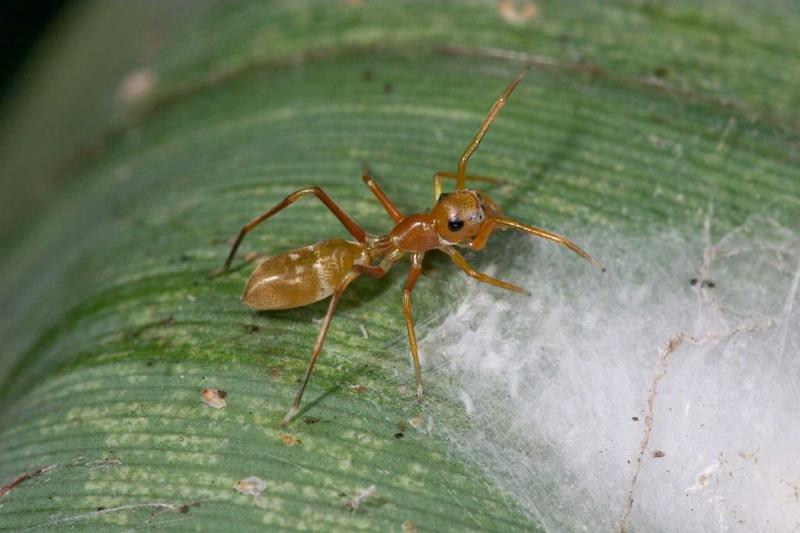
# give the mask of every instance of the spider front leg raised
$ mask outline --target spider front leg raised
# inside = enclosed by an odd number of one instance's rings
[[[438,201],[443,191],[442,182],[443,178],[448,179],[457,180],[457,176],[455,173],[446,171],[441,171],[434,174],[433,180],[434,184],[434,201]],[[466,181],[475,181],[494,184],[495,185],[509,183],[503,179],[487,176],[468,175],[464,177]]]
[[[457,172],[457,191],[465,188],[467,162],[478,147],[484,136],[506,103],[508,98],[527,73],[530,65],[526,65],[514,80],[510,83],[502,94],[495,102],[480,127],[476,135],[467,147],[459,160]]]

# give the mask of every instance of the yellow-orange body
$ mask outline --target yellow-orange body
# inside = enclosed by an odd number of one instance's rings
[[[357,264],[369,264],[370,258],[365,245],[357,242],[336,239],[324,241],[265,259],[253,272],[246,285],[242,297],[244,303],[257,310],[273,310],[293,308],[308,305],[331,296],[346,274]]]
[[[412,314],[411,293],[421,273],[426,252],[437,250],[448,255],[457,266],[474,279],[511,291],[525,293],[524,289],[474,270],[455,248],[460,246],[475,251],[483,249],[493,231],[500,229],[515,229],[556,242],[567,247],[602,269],[601,265],[571,241],[559,235],[505,217],[499,207],[485,193],[466,188],[466,181],[497,183],[495,178],[466,175],[466,164],[509,96],[525,74],[527,67],[511,83],[494,105],[459,161],[457,173],[439,172],[434,175],[434,195],[436,202],[431,210],[404,216],[365,170],[363,179],[394,222],[394,226],[386,235],[378,236],[370,235],[332,200],[320,187],[312,186],[297,190],[271,209],[247,223],[240,232],[221,271],[228,269],[244,236],[258,225],[304,196],[313,194],[334,214],[356,241],[327,240],[266,259],[253,272],[246,285],[242,298],[247,305],[259,310],[287,309],[306,305],[331,297],[330,303],[293,405],[281,423],[286,424],[298,413],[303,393],[321,349],[337,304],[349,284],[362,274],[379,279],[403,256],[410,255],[411,266],[403,292],[403,309],[417,384],[417,397],[421,402],[423,395],[422,375]],[[446,193],[442,192],[442,179],[456,180],[456,191]]]

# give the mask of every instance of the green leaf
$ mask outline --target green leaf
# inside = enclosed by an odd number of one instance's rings
[[[511,186],[490,191],[511,216],[546,227],[593,225],[634,232],[645,225],[696,229],[711,198],[717,212],[715,231],[726,231],[754,213],[769,212],[791,227],[800,221],[800,174],[796,162],[799,70],[784,63],[797,55],[797,6],[638,2],[570,7],[544,3],[526,20],[520,3],[513,17],[493,3],[258,2],[247,5],[214,3],[182,13],[168,7],[91,4],[71,14],[39,70],[3,126],[4,252],[0,260],[3,352],[0,361],[0,482],[31,473],[0,498],[0,528],[173,526],[183,529],[255,529],[263,526],[323,529],[518,530],[538,527],[481,470],[458,455],[445,437],[448,428],[469,428],[461,407],[444,392],[445,374],[428,369],[426,405],[417,406],[401,310],[402,265],[382,281],[358,280],[345,296],[310,384],[300,417],[285,431],[278,428],[308,359],[327,302],[293,310],[255,314],[238,301],[250,266],[210,281],[205,275],[223,262],[230,240],[244,223],[302,185],[319,185],[371,232],[386,232],[391,222],[358,178],[365,162],[400,209],[408,214],[431,206],[433,171],[452,168],[492,103],[525,60],[535,64],[470,163],[471,172],[504,177]],[[243,249],[271,254],[346,234],[328,211],[308,198],[248,235]],[[446,261],[433,257],[414,294],[415,315],[422,333],[455,305],[464,277]],[[123,28],[135,15],[138,27],[119,44],[125,68],[93,68],[73,78],[58,73],[87,62],[83,42],[110,42],[106,27]],[[140,101],[114,98],[122,75],[140,68],[156,82]],[[267,481],[261,497],[239,494],[234,485],[252,475]],[[213,410],[201,401],[202,388],[226,390],[227,407]],[[354,511],[345,505],[372,484],[377,489]],[[86,111],[85,86],[103,110]]]

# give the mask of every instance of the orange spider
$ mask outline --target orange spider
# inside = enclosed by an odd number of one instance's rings
[[[527,73],[527,65],[495,102],[477,133],[460,158],[456,173],[439,171],[433,176],[435,204],[428,212],[403,215],[365,169],[362,178],[396,224],[385,236],[370,235],[338,206],[321,188],[314,186],[295,191],[270,210],[253,219],[241,229],[220,272],[227,271],[245,235],[258,225],[303,196],[313,194],[334,214],[356,240],[352,241],[337,239],[324,241],[265,259],[254,271],[246,284],[242,298],[244,303],[257,310],[287,309],[308,305],[332,296],[309,362],[293,404],[281,423],[284,427],[299,411],[302,396],[321,350],[333,316],[342,295],[351,282],[361,275],[377,278],[383,277],[395,262],[407,254],[411,254],[411,267],[403,292],[403,309],[416,377],[418,401],[423,399],[423,384],[412,314],[411,293],[421,273],[424,254],[433,249],[449,255],[453,262],[468,275],[482,282],[515,292],[528,293],[524,289],[474,270],[457,250],[455,246],[463,246],[475,251],[483,250],[493,230],[513,228],[562,244],[602,270],[602,266],[573,242],[557,234],[504,217],[500,208],[485,193],[465,188],[466,181],[496,182],[495,178],[466,175],[467,163],[510,95]],[[456,180],[456,191],[442,193],[442,182],[444,178]]]

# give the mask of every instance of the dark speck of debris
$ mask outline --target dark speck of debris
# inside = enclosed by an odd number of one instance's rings
[[[694,278],[690,279],[690,284],[691,286],[695,286],[697,284],[698,280],[697,278]]]
[[[713,288],[715,287],[715,283],[713,281],[709,280],[704,280],[702,286],[709,288]]]
[[[227,392],[223,390],[218,390],[218,396],[223,399],[227,397]]]
[[[103,511],[104,509],[105,511],[105,507],[101,506],[99,507],[97,507],[96,511],[99,512]]]
[[[165,326],[171,326],[175,324],[175,320],[173,316],[170,316],[162,320],[162,325]]]
[[[654,69],[653,73],[656,77],[664,79],[669,77],[669,69],[666,67],[662,66],[658,66]]]
[[[362,79],[366,81],[371,81],[374,77],[374,72],[370,69],[365,69],[362,73]]]
[[[402,439],[404,437],[404,433],[402,432],[398,432],[394,434],[394,437],[397,439]]]
[[[185,262],[190,260],[191,258],[188,254],[184,253],[185,254],[181,254],[180,258],[180,262],[181,261]]]
[[[392,84],[388,82],[384,84],[384,89],[383,87],[384,93],[388,94],[392,93],[394,89]]]
[[[153,361],[147,361],[146,364],[146,366],[151,367],[155,364],[154,363]]]
[[[319,420],[318,418],[310,417],[305,417],[304,419],[304,423],[308,425],[313,425],[319,422]]]
[[[639,419],[639,417],[637,416],[633,416],[632,419],[634,421],[638,421]]]
[[[652,455],[653,455],[654,458],[661,458],[665,457],[666,453],[660,450],[655,450]]]
[[[714,288],[715,286],[715,282],[711,280],[703,279],[705,280],[698,280],[697,278],[693,278],[689,281],[691,286],[695,286],[699,283],[702,288]]]
[[[180,513],[188,513],[190,509],[190,506],[187,504],[183,504],[185,505],[181,505],[178,509]]]
[[[246,331],[251,334],[254,334],[258,332],[260,328],[256,325],[252,325],[252,324],[246,326]]]

